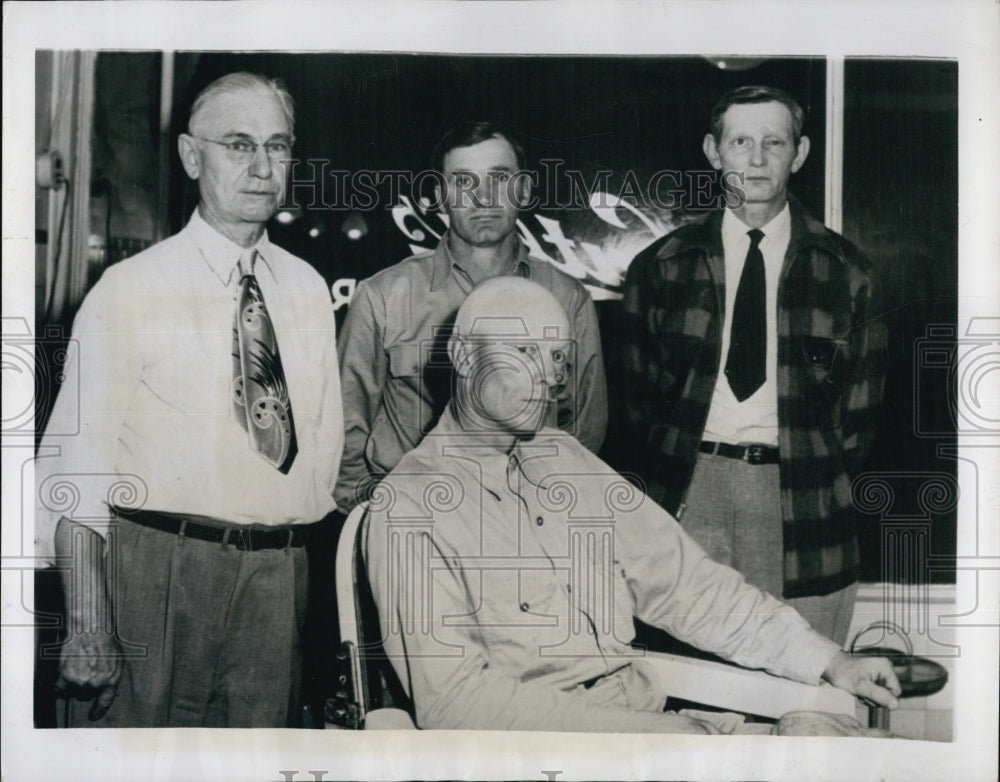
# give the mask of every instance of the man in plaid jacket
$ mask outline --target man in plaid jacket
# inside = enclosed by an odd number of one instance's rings
[[[846,639],[856,594],[859,557],[851,485],[872,444],[884,382],[886,339],[871,265],[855,246],[808,215],[787,189],[789,176],[803,166],[810,142],[801,132],[805,113],[790,95],[771,87],[740,87],[726,94],[716,106],[702,149],[727,186],[726,208],[686,224],[644,250],[630,265],[624,287],[624,333],[619,358],[624,399],[621,441],[629,444],[618,466],[640,475],[650,495],[672,513],[715,560],[739,569],[750,582],[790,602],[820,632],[843,644]]]

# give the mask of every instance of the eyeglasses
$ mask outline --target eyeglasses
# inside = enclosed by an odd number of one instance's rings
[[[235,163],[248,163],[255,158],[258,147],[263,147],[267,155],[273,161],[278,161],[288,159],[295,140],[294,136],[283,139],[274,139],[261,144],[242,138],[226,141],[216,140],[202,137],[192,136],[196,139],[224,147],[229,160]]]

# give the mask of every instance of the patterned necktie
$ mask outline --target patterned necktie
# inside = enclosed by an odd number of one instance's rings
[[[281,472],[287,473],[297,452],[293,418],[276,337],[259,287],[252,270],[258,252],[253,249],[240,258],[239,267],[241,276],[234,324],[233,343],[233,413],[243,429],[248,432],[250,446]]]
[[[751,240],[737,290],[731,321],[731,339],[724,373],[737,400],[742,402],[756,392],[764,382],[766,375],[766,342],[767,330],[764,259],[759,245],[764,235],[759,229],[748,231]]]

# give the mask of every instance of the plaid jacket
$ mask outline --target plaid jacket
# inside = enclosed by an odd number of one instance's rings
[[[877,287],[869,262],[850,242],[811,218],[797,201],[790,199],[792,231],[778,289],[778,406],[781,503],[784,537],[784,597],[827,594],[857,580],[859,559],[856,524],[851,498],[851,479],[860,470],[875,434],[877,409],[883,393],[887,335],[877,302]],[[719,369],[724,295],[724,262],[719,211],[681,227],[647,248],[631,263],[625,283],[623,332],[618,357],[623,393],[621,466],[641,476],[651,497],[675,515],[681,516]]]

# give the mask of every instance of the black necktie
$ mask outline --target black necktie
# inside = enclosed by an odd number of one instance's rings
[[[731,321],[731,339],[725,369],[726,376],[737,400],[741,402],[748,398],[765,382],[767,324],[765,290],[765,273],[764,260],[759,245],[764,235],[760,230],[754,229],[747,232],[751,240],[737,290]]]

